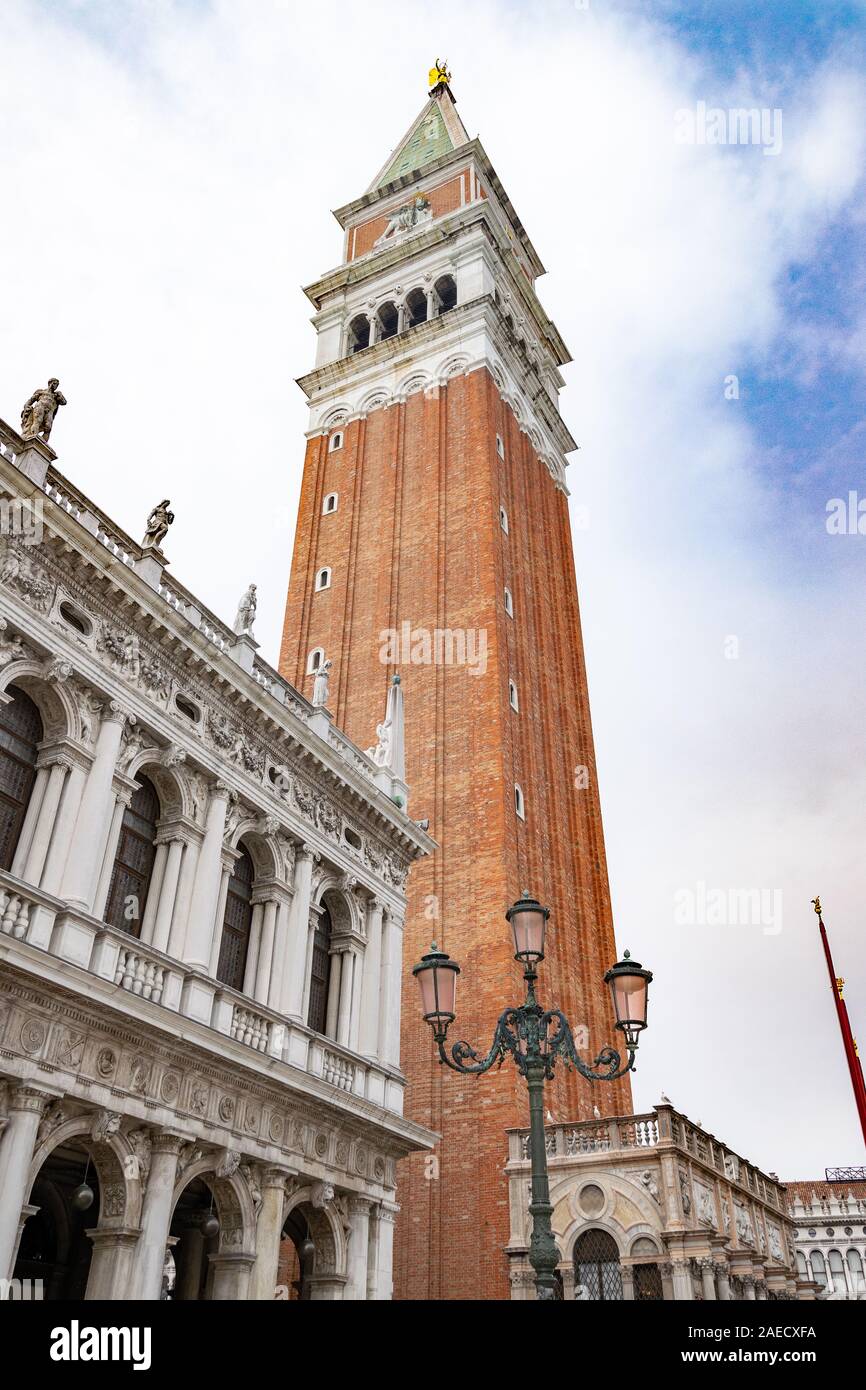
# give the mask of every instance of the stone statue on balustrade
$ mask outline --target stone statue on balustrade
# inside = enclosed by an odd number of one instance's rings
[[[26,439],[41,437],[44,441],[48,441],[57,410],[68,402],[59,389],[59,379],[50,378],[46,387],[37,389],[24,405],[21,415],[21,436]]]
[[[331,659],[325,659],[316,670],[312,702],[314,708],[321,708],[327,705],[329,693],[329,681],[332,664]]]
[[[377,741],[376,747],[366,750],[367,754],[377,766],[385,767],[389,765],[391,753],[392,737],[391,720],[387,718],[376,727]]]
[[[169,499],[165,499],[152,510],[148,518],[146,532],[142,543],[145,548],[150,547],[159,548],[174,520],[174,513],[169,510],[170,504]]]
[[[245,635],[252,636],[252,630],[256,615],[257,606],[256,585],[251,583],[240,599],[234,624],[234,633],[239,636]]]

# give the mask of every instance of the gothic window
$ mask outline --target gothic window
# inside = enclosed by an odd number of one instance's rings
[[[106,922],[135,936],[140,934],[142,918],[149,888],[155,855],[155,840],[160,807],[155,789],[146,777],[140,775],[137,779],[140,784],[124,813],[104,917]]]
[[[366,348],[370,345],[371,331],[371,323],[364,314],[358,314],[349,324],[348,332],[347,355],[351,355]]]
[[[378,326],[377,335],[377,341],[383,341],[396,336],[398,329],[398,312],[394,303],[390,302],[381,305],[377,313]]]
[[[509,701],[511,708],[515,711],[519,711],[519,704],[517,688],[515,683],[513,680],[509,680]]]
[[[310,651],[307,661],[307,674],[313,674],[320,668],[325,655],[323,648],[317,647]]]
[[[427,298],[425,292],[419,287],[409,292],[406,298],[407,326],[412,327],[427,321],[428,311]]]
[[[339,450],[343,447],[344,437],[342,431],[335,432],[330,438],[328,445],[328,452],[333,452]]]
[[[514,790],[515,808],[515,812],[520,819],[525,820],[525,812],[524,795],[522,789],[519,784],[515,784]]]
[[[508,616],[513,617],[514,615],[513,598],[510,589],[506,586],[504,589],[504,603],[505,611]]]
[[[328,908],[322,905],[315,925],[312,954],[309,1002],[307,1024],[315,1032],[324,1034],[326,1026],[330,969],[330,951],[332,932],[332,923]]]
[[[614,1240],[608,1233],[598,1230],[590,1230],[581,1235],[576,1243],[574,1253],[576,1294],[590,1301],[619,1301],[623,1299],[623,1290],[618,1249]]]
[[[323,501],[322,511],[323,515],[329,515],[337,510],[338,502],[338,495],[335,491],[326,495]]]
[[[438,304],[439,315],[446,313],[457,305],[457,292],[455,280],[451,275],[444,275],[437,280],[434,287]]]
[[[37,747],[43,736],[43,726],[37,707],[25,693],[11,686],[7,692],[12,698],[9,704],[0,705],[0,868],[8,872],[12,863],[36,776]]]
[[[315,589],[317,592],[325,590],[329,588],[331,584],[331,569],[328,567],[324,567],[317,572],[315,580]]]
[[[252,891],[254,876],[254,868],[251,857],[243,844],[228,884],[217,972],[218,980],[230,987],[239,991],[243,989],[249,945],[252,915]]]
[[[507,513],[504,507],[500,506],[499,511],[499,517],[501,529],[507,534],[509,533],[509,526]]]

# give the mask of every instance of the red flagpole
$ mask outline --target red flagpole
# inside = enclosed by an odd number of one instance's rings
[[[822,918],[820,899],[816,897],[813,901],[814,910],[818,916],[820,934],[844,1046],[863,1135],[866,1143],[866,1083],[843,996],[844,980],[836,975],[826,930]]]

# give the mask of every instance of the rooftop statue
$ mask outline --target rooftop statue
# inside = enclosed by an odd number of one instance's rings
[[[325,659],[316,670],[312,702],[314,708],[321,708],[326,706],[329,694],[329,679],[332,663],[331,659]]]
[[[50,435],[55,416],[59,408],[68,403],[59,389],[59,379],[50,378],[46,387],[37,389],[25,404],[21,414],[21,434],[24,439],[40,437],[47,442]]]
[[[174,520],[174,514],[169,509],[170,504],[169,499],[165,499],[153,509],[148,518],[146,531],[142,546],[159,548]]]
[[[450,85],[451,77],[447,67],[447,60],[441,61],[437,58],[429,72],[428,79],[429,86],[431,90],[435,89],[438,85]]]
[[[256,585],[251,583],[240,599],[234,624],[234,634],[252,636],[252,629],[255,619],[257,606]]]

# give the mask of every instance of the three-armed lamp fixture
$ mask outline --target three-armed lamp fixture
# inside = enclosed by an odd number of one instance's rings
[[[569,1024],[561,1010],[545,1010],[535,998],[536,965],[543,959],[549,911],[527,892],[505,912],[512,932],[515,959],[523,965],[527,996],[523,1005],[505,1009],[498,1020],[490,1051],[483,1059],[465,1040],[453,1044],[449,1055],[445,1046],[449,1026],[456,1016],[456,982],[461,967],[434,944],[413,970],[420,987],[423,1018],[431,1027],[441,1062],[463,1074],[481,1075],[510,1054],[529,1088],[532,1194],[529,1208],[533,1221],[529,1258],[535,1271],[537,1299],[550,1300],[557,1296],[556,1267],[560,1256],[552,1232],[544,1128],[543,1085],[552,1078],[557,1057],[591,1081],[613,1081],[633,1069],[640,1033],[647,1025],[647,995],[652,973],[630,958],[628,953],[605,973],[604,980],[610,989],[617,1028],[624,1036],[628,1059],[624,1066],[619,1053],[610,1046],[602,1049],[590,1067],[578,1054]]]

